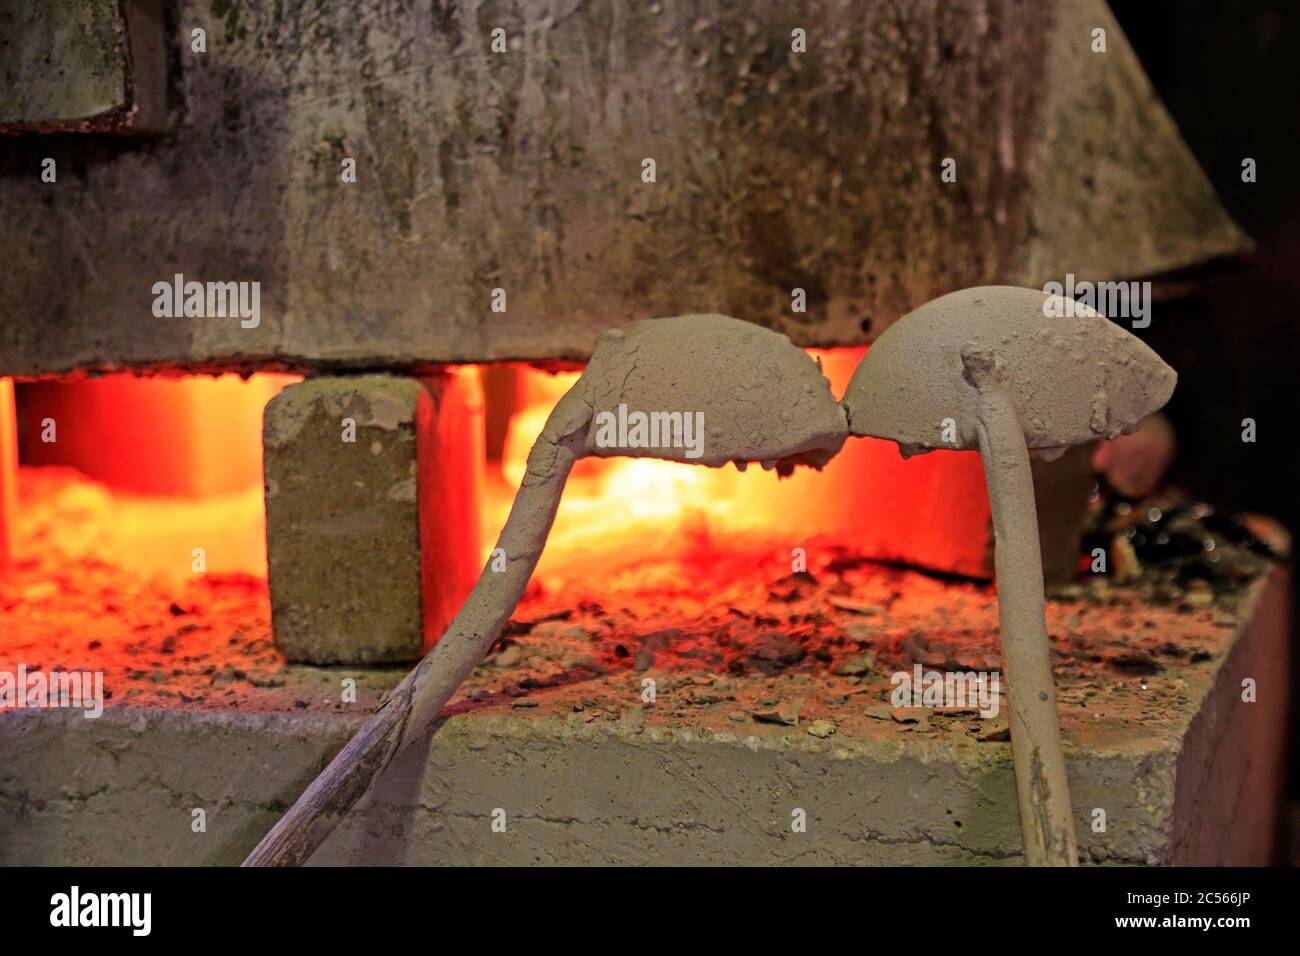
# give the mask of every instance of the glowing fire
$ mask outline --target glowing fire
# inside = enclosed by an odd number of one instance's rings
[[[543,574],[607,573],[643,559],[688,558],[709,551],[780,548],[787,554],[818,536],[832,535],[885,558],[899,554],[897,542],[910,539],[914,558],[915,549],[950,552],[952,541],[983,540],[989,516],[978,456],[939,452],[904,462],[893,443],[853,439],[822,473],[803,467],[784,480],[754,464],[743,473],[732,467],[717,469],[682,463],[633,459],[585,459],[574,470],[539,570]],[[490,543],[501,526],[525,468],[526,455],[556,401],[577,379],[578,373],[551,375],[531,369],[522,371],[521,408],[510,421],[500,466],[507,493],[490,495],[484,538]],[[861,348],[810,352],[820,362],[835,395],[840,396],[865,351]],[[971,557],[969,572],[978,573],[978,561]]]
[[[708,577],[700,562],[724,555],[790,554],[822,537],[851,546],[861,554],[976,574],[982,570],[989,511],[978,456],[941,451],[904,462],[893,444],[853,438],[822,473],[803,468],[784,480],[754,464],[745,471],[639,459],[584,459],[574,469],[540,568],[541,580],[612,575],[635,566],[638,573],[695,583]],[[266,573],[261,467],[261,424],[264,405],[295,377],[259,373],[246,382],[235,376],[148,380],[122,374],[93,381],[28,385],[20,403],[22,464],[75,467],[93,481],[65,480],[41,486],[61,519],[56,526],[23,529],[23,508],[17,508],[16,553],[51,548],[71,559],[95,559],[176,580],[190,578],[193,548],[203,546],[208,572]],[[478,442],[442,449],[448,460],[448,488],[437,499],[473,514],[472,494],[452,492],[483,474],[482,538],[484,558],[494,545],[524,471],[527,454],[556,401],[577,380],[578,372],[551,375],[524,365],[485,372],[476,366],[459,369],[466,396],[486,396],[489,420],[509,417],[499,458],[482,469],[483,449]],[[841,395],[864,350],[814,351],[836,395]],[[42,422],[57,421],[58,442],[42,440]],[[495,390],[492,376],[508,375],[513,389]],[[447,534],[455,534],[453,516],[443,515]],[[483,414],[472,401],[465,414]]]
[[[194,578],[195,548],[201,548],[204,571],[266,576],[265,520],[262,497],[262,414],[267,401],[300,377],[265,373],[242,379],[237,375],[149,379],[121,373],[87,381],[35,383],[23,395],[21,457],[24,466],[45,466],[38,473],[26,467],[22,481],[40,494],[45,504],[38,514],[60,516],[53,522],[34,519],[27,509],[17,508],[16,554],[53,551],[70,561],[91,560],[127,567],[140,574],[178,582]]]

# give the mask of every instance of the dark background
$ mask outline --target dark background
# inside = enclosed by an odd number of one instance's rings
[[[1212,182],[1223,204],[1258,245],[1248,260],[1208,271],[1198,294],[1155,306],[1148,342],[1178,371],[1181,380],[1167,411],[1178,435],[1179,451],[1170,478],[1212,503],[1274,515],[1295,536],[1300,525],[1296,465],[1298,446],[1295,391],[1300,384],[1300,140],[1300,0],[1111,0],[1111,7],[1186,140]],[[1300,800],[1300,761],[1295,758],[1300,736],[1300,685],[1293,639],[1290,797]],[[1257,160],[1256,183],[1241,182],[1241,162],[1247,156]],[[1241,419],[1257,421],[1257,443],[1241,442]]]

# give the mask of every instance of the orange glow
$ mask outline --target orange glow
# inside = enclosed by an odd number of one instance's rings
[[[115,374],[88,381],[35,383],[24,388],[21,460],[28,465],[63,464],[76,467],[84,474],[119,490],[149,495],[195,497],[238,493],[261,484],[261,421],[265,403],[300,376],[263,373],[245,380],[234,374],[177,378],[141,378],[131,374]]]
[[[262,414],[267,401],[299,376],[260,373],[246,380],[236,376],[146,379],[122,373],[90,381],[37,383],[25,386],[22,398],[21,459],[24,465],[69,466],[92,480],[62,483],[55,506],[65,519],[20,538],[18,552],[50,548],[72,560],[97,560],[176,582],[194,577],[195,548],[201,548],[205,572],[266,575],[265,524],[262,487]]]
[[[582,460],[574,470],[538,572],[542,585],[636,569],[675,584],[699,583],[722,556],[765,555],[791,561],[793,549],[820,543],[842,544],[865,556],[974,575],[984,573],[989,513],[978,455],[940,451],[904,462],[891,442],[853,438],[821,473],[803,467],[784,480],[754,464],[745,471],[630,458]],[[23,535],[20,513],[16,553],[50,547],[71,558],[98,560],[176,581],[192,577],[193,549],[202,547],[208,572],[266,575],[266,557],[261,465],[261,422],[265,403],[297,377],[261,373],[244,382],[236,376],[148,379],[119,374],[92,381],[25,385],[19,401],[22,464],[72,466],[93,480],[59,484],[57,510],[66,518],[33,539]],[[513,378],[507,388],[488,391],[489,416],[511,407],[498,466],[482,471],[483,444],[460,433],[453,446],[431,448],[420,480],[447,482],[435,497],[447,505],[426,530],[425,552],[455,530],[461,518],[482,520],[482,555],[488,558],[523,474],[527,453],[558,398],[578,379],[577,371],[553,375],[522,365],[493,370]],[[447,370],[460,384],[438,408],[441,435],[451,436],[446,416],[465,416],[468,428],[482,432],[481,369]],[[433,561],[425,587],[450,613],[479,567],[449,569]],[[865,350],[815,351],[835,395],[841,395]],[[483,505],[478,515],[468,483],[483,486]],[[57,442],[42,442],[43,424],[56,422]],[[460,467],[439,468],[449,458],[461,458]]]
[[[16,513],[17,475],[17,447],[14,396],[12,379],[0,376],[0,573],[4,572],[9,562],[13,546],[13,525]]]
[[[606,573],[645,558],[678,557],[682,574],[690,574],[691,559],[711,552],[776,548],[786,555],[816,537],[829,536],[882,559],[898,558],[979,575],[989,515],[979,457],[969,453],[937,452],[904,461],[892,442],[851,438],[839,455],[820,473],[803,467],[784,480],[754,464],[743,473],[732,467],[714,469],[683,463],[633,459],[584,459],[573,471],[539,570],[544,577]],[[555,375],[524,368],[520,385],[521,407],[509,423],[500,471],[506,486],[490,498],[484,541],[491,542],[502,524],[525,467],[527,453],[555,402],[577,380],[578,372]],[[819,360],[836,396],[841,396],[865,349],[836,349],[809,353]]]
[[[55,554],[71,568],[79,561],[126,569],[145,578],[180,584],[200,578],[195,571],[195,548],[202,548],[202,566],[208,575],[245,574],[265,578],[267,570],[262,486],[258,485],[241,492],[197,498],[149,496],[124,492],[84,478],[72,468],[21,469],[20,480],[25,488],[32,485],[41,488],[42,508],[37,519],[20,506],[16,523],[15,556],[20,560]]]
[[[417,406],[417,426],[421,437],[417,445],[421,507],[419,516],[422,562],[424,647],[429,649],[445,631],[480,575],[479,555],[484,476],[484,396],[480,369],[471,366],[447,369],[425,380],[435,400],[422,399]]]

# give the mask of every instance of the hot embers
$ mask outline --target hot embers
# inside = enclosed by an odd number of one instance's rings
[[[790,553],[760,540],[717,544],[701,538],[672,559],[640,559],[593,579],[546,574],[531,587],[502,640],[451,707],[454,712],[478,711],[563,716],[586,723],[616,720],[744,733],[830,732],[859,735],[965,733],[977,739],[999,739],[1002,717],[985,721],[973,712],[892,713],[890,676],[920,663],[925,669],[999,669],[996,598],[992,587],[959,579],[946,580],[866,561],[839,542],[820,538],[807,542],[808,572],[792,573]],[[69,561],[56,545],[26,552],[0,594],[0,668],[103,669],[109,705],[225,710],[369,712],[406,669],[287,666],[271,642],[265,581],[252,576],[208,574],[180,586],[148,580],[101,557]],[[1175,717],[1189,681],[1209,671],[1234,634],[1237,598],[1163,592],[1164,605],[1151,599],[1149,585],[1115,588],[1097,582],[1047,606],[1066,734],[1147,735]],[[24,472],[24,527],[29,531],[68,516],[59,507],[75,478]],[[86,511],[77,534],[94,537],[111,514]],[[342,702],[341,679],[357,679],[357,703]],[[646,676],[655,679],[655,704],[642,703]],[[797,708],[798,726],[778,722]]]

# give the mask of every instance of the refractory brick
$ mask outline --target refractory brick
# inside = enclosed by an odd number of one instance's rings
[[[383,375],[314,378],[288,388],[267,406],[264,427],[268,559],[273,625],[277,645],[291,661],[319,664],[391,662],[418,659],[451,617],[477,571],[476,449],[474,416],[466,413],[466,378],[447,375],[425,380]],[[429,565],[422,566],[421,525],[424,521]],[[447,497],[447,487],[458,488],[458,496]]]

